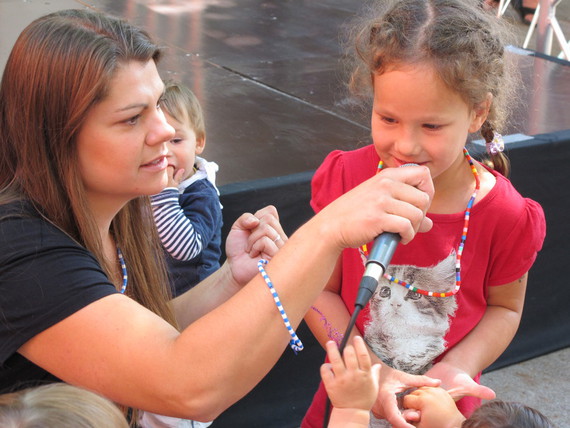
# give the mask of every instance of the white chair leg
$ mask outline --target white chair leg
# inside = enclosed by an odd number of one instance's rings
[[[535,28],[537,23],[540,12],[540,3],[537,7],[530,25],[526,37],[522,46],[525,50],[527,48],[532,37]]]

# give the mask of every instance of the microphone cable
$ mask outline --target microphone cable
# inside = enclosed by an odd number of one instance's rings
[[[366,263],[365,271],[360,283],[356,299],[354,305],[354,311],[347,326],[345,333],[339,347],[339,351],[342,357],[343,351],[347,343],[360,311],[364,308],[374,293],[391,260],[392,257],[401,238],[399,234],[387,232],[384,232],[376,238],[371,252]],[[327,392],[325,410],[323,421],[323,428],[327,428],[330,417],[331,407],[331,402]]]

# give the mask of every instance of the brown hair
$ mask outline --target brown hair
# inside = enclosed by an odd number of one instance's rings
[[[12,393],[0,395],[0,425],[4,428],[26,428],[47,427],[70,428],[96,428],[100,427],[115,428],[128,428],[128,423],[119,408],[107,399],[97,394],[84,389],[61,383],[56,383],[27,389]]]
[[[183,123],[187,121],[190,126],[196,135],[196,139],[205,139],[206,135],[203,111],[197,98],[189,88],[178,82],[171,80],[164,80],[165,88],[161,103],[163,110],[179,122]]]
[[[0,86],[0,204],[19,199],[31,202],[40,214],[94,254],[110,279],[114,276],[103,255],[101,238],[86,201],[85,191],[78,168],[76,137],[91,108],[106,97],[110,82],[119,67],[131,61],[159,61],[160,49],[145,32],[119,19],[87,10],[65,10],[44,16],[31,23],[22,33],[16,42],[7,62]],[[175,318],[168,305],[170,296],[163,254],[154,224],[148,197],[139,197],[126,204],[112,222],[111,231],[124,256],[129,272],[129,286],[126,294],[175,326]]]
[[[352,71],[349,87],[358,96],[371,93],[371,76],[406,65],[430,64],[445,84],[459,95],[472,109],[485,100],[488,93],[494,95],[488,117],[482,129],[482,135],[488,143],[492,140],[492,131],[500,129],[507,117],[516,78],[504,56],[504,47],[509,33],[503,23],[491,13],[483,10],[478,1],[468,0],[382,0],[374,3],[355,24],[349,38],[352,55]],[[508,160],[500,153],[492,158],[495,169],[508,176]]]
[[[494,400],[485,403],[480,407],[466,420],[462,424],[461,428],[555,428],[555,426],[539,411],[517,402],[509,402],[498,400]]]

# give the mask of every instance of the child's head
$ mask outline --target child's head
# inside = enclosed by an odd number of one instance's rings
[[[162,101],[162,108],[168,123],[175,128],[175,136],[168,144],[169,152],[168,157],[170,166],[174,167],[174,175],[179,169],[184,169],[183,179],[190,177],[194,171],[195,157],[203,152],[205,145],[206,137],[204,120],[202,110],[199,101],[191,90],[182,84],[172,81],[165,81],[165,89]]]
[[[467,105],[469,109],[474,109],[486,101],[491,93],[492,102],[480,130],[485,139],[492,139],[493,130],[499,129],[506,119],[507,107],[512,91],[512,70],[508,70],[504,55],[504,27],[495,16],[484,11],[475,0],[386,0],[377,3],[379,8],[366,14],[366,20],[358,25],[352,37],[357,63],[351,78],[351,88],[358,94],[368,93],[375,76],[404,68],[415,69],[430,68],[445,86],[455,92]],[[398,92],[400,87],[391,89]]]
[[[543,414],[536,410],[520,403],[514,402],[507,402],[499,400],[494,400],[485,403],[479,408],[466,420],[462,423],[462,428],[554,428],[554,426]]]
[[[56,383],[28,389],[0,396],[0,426],[7,428],[56,427],[65,428],[95,428],[99,427],[120,428],[128,428],[128,423],[119,408],[109,400],[89,391],[62,383]]]

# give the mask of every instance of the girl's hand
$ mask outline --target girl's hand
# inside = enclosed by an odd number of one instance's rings
[[[406,421],[419,421],[419,414],[415,411],[407,411],[404,416],[400,410],[398,404],[398,395],[412,388],[418,388],[423,386],[436,387],[440,385],[440,381],[431,377],[411,375],[383,365],[380,375],[380,390],[375,404],[372,409],[374,417],[387,419],[391,423],[394,428],[413,428],[413,426]]]
[[[455,402],[448,392],[444,388],[422,387],[405,396],[403,400],[404,407],[418,410],[420,413],[420,421],[413,424],[418,428],[448,428],[460,427],[462,423],[465,419],[456,407]]]
[[[233,278],[239,285],[243,286],[253,278],[258,272],[257,263],[260,258],[270,260],[285,243],[288,239],[280,224],[276,208],[272,206],[267,206],[254,214],[246,213],[239,217],[232,226],[226,241],[226,254]]]
[[[441,385],[456,401],[465,396],[471,396],[486,400],[489,400],[495,398],[495,392],[491,389],[485,386],[476,383],[469,374],[445,362],[438,362],[425,374],[435,378],[441,379],[442,383]]]

